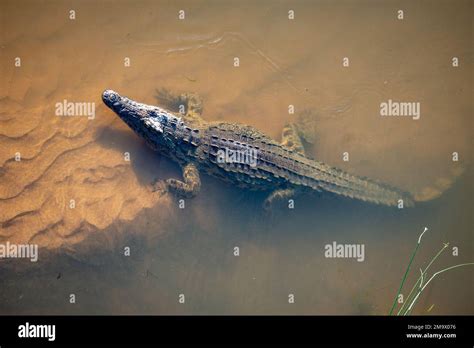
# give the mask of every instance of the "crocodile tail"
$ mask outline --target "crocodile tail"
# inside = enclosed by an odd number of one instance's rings
[[[321,163],[318,164],[320,172],[324,173],[321,181],[321,174],[318,175],[320,178],[317,185],[320,189],[351,198],[383,205],[392,206],[397,206],[403,202],[404,207],[414,206],[414,200],[411,194],[385,184],[378,182],[374,180],[349,174],[341,170],[332,168]]]

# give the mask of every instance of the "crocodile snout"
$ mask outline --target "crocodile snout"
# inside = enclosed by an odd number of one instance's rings
[[[120,95],[116,92],[108,89],[104,91],[102,95],[102,99],[105,104],[111,108],[113,108],[113,104],[120,101]]]

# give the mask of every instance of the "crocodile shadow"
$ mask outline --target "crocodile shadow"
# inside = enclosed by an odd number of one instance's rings
[[[179,165],[171,160],[152,150],[143,140],[127,129],[122,129],[110,127],[102,127],[97,130],[96,137],[96,141],[105,148],[114,149],[121,153],[130,153],[130,164],[140,184],[145,186],[150,184],[155,180],[164,180],[172,177],[180,179],[182,174]],[[203,184],[211,186],[215,188],[220,192],[233,191],[234,188],[216,179],[203,174]],[[239,197],[243,195],[238,194]]]
[[[131,132],[125,129],[114,128],[110,127],[102,127],[97,130],[96,142],[105,148],[114,149],[123,154],[125,162],[125,154],[128,153],[130,157],[130,165],[141,185],[149,185],[155,179],[163,179],[170,175],[176,176],[179,175],[179,167],[171,161],[158,154],[148,147],[144,141]]]

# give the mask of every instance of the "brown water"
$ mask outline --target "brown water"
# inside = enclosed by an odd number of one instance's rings
[[[445,241],[452,244],[433,267],[437,270],[455,264],[473,261],[471,140],[472,128],[472,3],[468,1],[257,1],[219,2],[181,1],[92,1],[70,2],[2,1],[0,5],[1,44],[0,135],[0,243],[35,243],[41,247],[37,264],[25,260],[1,261],[0,313],[32,313],[263,314],[387,314],[417,238],[425,225],[430,228],[415,262],[409,285]],[[141,102],[155,103],[155,89],[164,88],[177,93],[193,91],[204,97],[204,118],[251,124],[278,140],[284,124],[309,111],[304,119],[307,136],[314,139],[307,151],[315,158],[354,173],[372,177],[413,192],[422,202],[412,209],[385,208],[325,195],[296,198],[296,210],[276,207],[272,214],[264,214],[260,207],[265,195],[237,190],[204,175],[202,193],[179,210],[175,198],[151,192],[149,184],[154,178],[180,177],[178,166],[156,155],[101,102],[101,92],[108,87]],[[413,312],[437,314],[474,314],[472,266],[441,274],[427,289]],[[421,119],[380,117],[379,104],[388,100],[421,102]],[[332,242],[365,244],[365,261],[324,258],[324,245]],[[55,116],[55,104],[64,100],[96,103],[96,118]],[[342,67],[342,57],[349,57],[350,67]],[[186,295],[186,304],[177,303],[181,292]],[[404,9],[404,20],[397,20],[397,10]],[[295,304],[288,304],[288,293],[295,294]],[[76,10],[76,20],[68,19],[70,9]],[[452,256],[451,246],[459,247],[459,256]],[[71,292],[77,296],[75,305],[68,302]],[[288,20],[288,10],[295,10],[295,20]],[[295,105],[295,115],[288,114],[288,104]],[[458,67],[451,66],[453,56],[460,58]],[[351,154],[348,163],[342,160],[343,151]],[[123,256],[125,246],[131,247],[131,256]],[[185,20],[177,19],[180,9],[185,10]],[[452,152],[459,152],[459,161],[452,162]],[[131,153],[131,162],[124,161],[124,152]],[[240,247],[240,256],[233,256],[233,247]],[[21,67],[15,67],[15,57],[21,58]],[[130,58],[130,67],[124,67],[124,57]],[[234,67],[234,58],[239,57],[240,67]],[[68,207],[72,198],[76,208]]]

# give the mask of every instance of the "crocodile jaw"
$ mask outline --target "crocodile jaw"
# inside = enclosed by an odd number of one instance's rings
[[[163,132],[162,123],[162,116],[157,107],[141,103],[136,102],[120,95],[116,92],[112,90],[105,90],[102,95],[103,102],[121,118],[131,128],[138,134],[143,136],[143,131],[147,130],[159,134]]]
[[[137,121],[143,118],[151,116],[154,107],[144,104],[136,102],[126,97],[121,96],[116,92],[112,90],[105,90],[102,95],[103,102],[119,116],[123,120],[127,123],[132,120]]]

